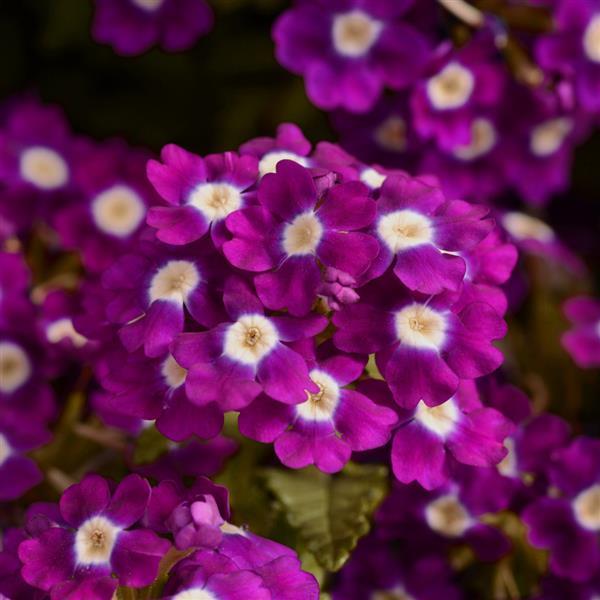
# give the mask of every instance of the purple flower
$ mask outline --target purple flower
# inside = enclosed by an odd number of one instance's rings
[[[225,284],[223,299],[230,321],[222,323],[210,331],[198,333],[187,333],[179,336],[173,347],[173,354],[178,363],[188,370],[186,381],[186,392],[190,400],[202,406],[214,401],[224,410],[238,410],[249,404],[262,391],[281,402],[297,404],[306,399],[306,391],[317,393],[319,388],[309,377],[308,367],[304,358],[289,347],[286,343],[311,337],[322,331],[326,325],[326,319],[320,315],[312,314],[300,319],[286,316],[265,317],[263,306],[243,280],[232,277]]]
[[[102,280],[104,288],[110,292],[106,313],[109,320],[122,326],[118,333],[122,343],[131,352],[143,346],[147,356],[156,357],[164,355],[169,345],[184,328],[186,310],[201,325],[211,327],[219,321],[222,312],[215,298],[215,279],[220,269],[218,258],[205,245],[188,246],[181,248],[164,245],[151,240],[141,242],[136,253],[124,256],[105,272]]]
[[[96,0],[96,9],[92,29],[92,35],[96,41],[111,45],[118,54],[128,56],[141,54],[157,43],[170,53],[188,49],[203,35],[209,32],[213,25],[213,14],[205,0]]]
[[[541,66],[549,71],[560,74],[573,81],[577,99],[586,110],[597,113],[600,109],[600,3],[596,0],[558,0],[554,13],[556,27],[553,32],[545,36],[541,36],[536,45],[536,56]]]
[[[387,407],[377,405],[361,392],[347,387],[361,376],[366,361],[359,356],[333,353],[331,348],[320,347],[315,354],[312,341],[299,348],[307,359],[310,370],[309,376],[318,387],[317,393],[306,392],[306,401],[295,405],[284,404],[273,400],[264,394],[255,399],[250,406],[242,410],[239,419],[239,429],[242,434],[262,442],[274,443],[275,453],[287,467],[300,468],[313,464],[325,472],[335,472],[340,470],[350,458],[352,452],[370,449],[382,446],[389,440],[391,428],[397,420],[395,413]]]
[[[18,557],[18,546],[27,537],[24,529],[14,528],[7,528],[3,530],[2,543],[2,549],[0,552],[0,597],[15,600],[43,600],[48,597],[44,592],[27,584],[20,575],[21,563]]]
[[[97,368],[98,376],[103,387],[110,393],[110,398],[103,403],[115,413],[145,420],[155,420],[157,429],[170,440],[181,441],[193,435],[205,438],[215,437],[221,430],[223,425],[223,414],[214,401],[198,407],[186,397],[185,386],[187,371],[176,362],[172,355],[168,353],[156,358],[148,358],[140,351],[129,354],[120,349],[103,356],[101,365]]]
[[[419,135],[425,139],[434,139],[441,148],[452,151],[457,147],[470,147],[474,136],[473,123],[474,119],[485,115],[496,106],[501,96],[505,82],[506,74],[495,60],[495,48],[490,38],[486,35],[474,39],[459,50],[455,50],[448,45],[441,47],[432,63],[429,76],[415,86],[411,99],[411,103],[414,125]]]
[[[9,314],[15,310],[15,304],[17,311],[27,310],[23,307],[29,306],[28,292],[30,284],[31,276],[29,269],[22,254],[18,252],[4,252],[3,250],[0,254],[0,322],[2,322]]]
[[[489,213],[487,208],[456,200],[447,201],[439,188],[430,186],[424,181],[406,176],[394,175],[387,177],[381,188],[377,206],[377,214],[373,233],[380,241],[380,252],[364,277],[370,279],[378,277],[384,273],[395,259],[393,271],[400,281],[412,291],[428,294],[438,294],[445,290],[458,291],[466,272],[466,264],[460,253],[471,249],[484,239],[493,227],[493,220],[483,218]]]
[[[448,483],[454,461],[465,464],[480,467],[492,466],[500,462],[508,452],[503,443],[515,426],[497,410],[483,406],[478,396],[475,385],[472,381],[464,381],[454,397],[439,405],[430,408],[421,400],[414,411],[400,416],[401,426],[395,433],[392,449],[392,465],[395,476],[403,483],[409,483],[416,480],[427,489],[432,489]]]
[[[360,114],[354,114],[343,111],[336,111],[331,114],[331,120],[340,137],[340,142],[343,147],[360,159],[368,163],[379,163],[388,167],[407,167],[412,166],[416,152],[420,148],[420,143],[412,124],[409,111],[408,101],[404,95],[383,96],[368,113]]]
[[[305,167],[311,167],[313,162],[308,156],[311,150],[311,145],[297,125],[290,123],[283,123],[277,127],[277,134],[275,138],[265,137],[256,138],[241,145],[239,150],[241,155],[253,155],[259,160],[258,170],[261,177],[268,173],[274,173],[280,160],[292,160]]]
[[[520,107],[519,113],[510,112],[505,118],[506,126],[512,134],[506,138],[497,158],[508,181],[527,202],[534,205],[543,205],[555,194],[562,192],[568,187],[574,146],[588,131],[587,120],[583,116],[563,108],[559,98],[549,92],[534,92],[510,89]]]
[[[600,565],[600,440],[582,437],[572,442],[570,446],[554,453],[551,480],[558,491],[557,496],[543,497],[529,505],[522,514],[522,518],[529,528],[529,540],[534,546],[550,550],[550,568],[552,572],[562,577],[581,582],[591,579],[599,573]]]
[[[426,59],[428,44],[425,38],[411,26],[401,22],[400,18],[411,6],[412,0],[380,0],[376,2],[366,2],[359,0],[303,0],[282,15],[274,25],[273,34],[276,46],[276,55],[280,63],[293,72],[304,76],[308,96],[319,108],[328,109],[342,107],[354,112],[365,112],[373,106],[386,86],[396,89],[407,86],[416,79]]]
[[[432,492],[428,492],[416,485],[395,485],[389,495],[380,508],[376,517],[377,529],[382,539],[399,540],[409,547],[427,549],[466,544],[472,548],[479,559],[483,561],[496,561],[510,549],[510,543],[501,531],[483,522],[482,516],[506,509],[508,505],[508,497],[491,485],[486,476],[487,469],[480,469],[469,467],[467,471],[460,474],[455,481]]]
[[[161,153],[163,164],[157,161],[150,161],[148,165],[148,177],[156,190],[170,206],[164,207],[154,207],[149,211],[147,223],[158,230],[157,237],[166,243],[178,245],[186,244],[201,238],[210,230],[212,239],[218,248],[225,240],[224,220],[227,216],[247,205],[252,196],[249,190],[254,184],[258,176],[258,160],[252,155],[239,156],[232,152],[209,155],[203,159],[175,145],[171,144],[164,147]]]
[[[440,185],[448,197],[457,197],[480,202],[486,202],[498,196],[507,186],[499,157],[502,147],[497,124],[493,117],[479,116],[471,120],[471,138],[467,144],[458,144],[451,149],[429,148],[423,153],[418,172],[425,174],[433,173],[438,177]]]
[[[229,517],[228,494],[226,488],[214,484],[201,476],[189,490],[171,481],[164,481],[152,490],[145,521],[154,531],[163,533],[170,532],[173,536],[177,549],[184,550],[194,547],[207,548],[216,548],[221,544],[223,533],[221,528]]]
[[[580,368],[592,368],[600,366],[600,301],[590,297],[579,296],[568,300],[564,306],[564,313],[574,326],[574,327],[563,335],[561,340],[562,344]]]
[[[333,337],[336,346],[345,352],[375,353],[378,366],[390,388],[396,402],[404,408],[414,409],[421,400],[428,406],[436,406],[449,399],[457,390],[460,379],[473,379],[492,372],[503,362],[502,353],[493,346],[491,341],[505,336],[506,324],[491,306],[483,303],[472,303],[458,311],[454,310],[452,301],[446,294],[427,299],[408,293],[395,282],[395,278],[387,278],[362,289],[361,302],[345,306],[333,316],[333,323],[338,328]]]
[[[96,475],[87,475],[81,482],[70,487],[63,493],[59,503],[60,513],[56,521],[36,532],[30,540],[23,541],[19,547],[19,557],[23,563],[22,576],[30,585],[49,591],[58,586],[74,579],[78,581],[86,579],[100,580],[111,575],[116,576],[119,584],[132,587],[142,587],[150,584],[156,578],[159,562],[170,546],[168,541],[160,538],[153,532],[147,529],[132,528],[143,516],[147,506],[150,493],[150,485],[138,475],[128,475],[111,494],[108,481]],[[110,594],[97,597],[110,599]]]
[[[42,481],[43,475],[33,460],[25,456],[25,452],[36,448],[50,441],[51,435],[42,425],[34,420],[26,420],[20,415],[10,412],[3,408],[0,414],[0,501],[14,500]]]
[[[351,558],[341,571],[338,581],[333,590],[333,600],[363,600],[367,598],[375,600],[409,600],[413,598],[421,600],[460,600],[461,594],[452,582],[453,570],[442,556],[433,552],[425,553],[403,553],[373,536],[362,539]]]
[[[327,267],[333,267],[356,277],[365,271],[378,252],[377,243],[370,235],[355,230],[367,227],[372,222],[375,212],[375,202],[367,196],[367,188],[359,182],[343,183],[327,190],[321,200],[309,171],[292,161],[283,161],[278,164],[276,173],[264,175],[257,192],[261,205],[238,211],[227,219],[226,224],[234,239],[223,244],[223,251],[227,259],[236,267],[255,272],[270,271],[256,276],[255,283],[259,297],[266,307],[277,310],[285,308],[293,315],[307,314],[315,300],[321,277],[318,261]]]
[[[64,247],[80,251],[86,268],[98,272],[107,268],[120,256],[130,249],[145,222],[148,205],[157,203],[156,195],[146,179],[146,163],[149,157],[146,152],[128,148],[123,142],[116,140],[99,147],[90,152],[77,164],[74,175],[83,198],[79,196],[56,213],[53,223]]]

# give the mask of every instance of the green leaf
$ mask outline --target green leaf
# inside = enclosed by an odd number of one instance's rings
[[[336,475],[327,475],[312,467],[295,472],[276,469],[267,469],[263,471],[267,486],[280,502],[289,522],[296,530],[302,544],[314,557],[317,563],[329,571],[338,571],[347,560],[358,540],[370,530],[370,519],[375,509],[383,499],[387,491],[387,468],[377,465],[360,465],[349,463],[343,471]]]

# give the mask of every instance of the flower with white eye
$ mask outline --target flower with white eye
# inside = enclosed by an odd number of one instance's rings
[[[131,351],[144,347],[144,352],[151,357],[157,357],[165,354],[170,343],[183,329],[186,311],[199,323],[205,326],[213,325],[221,312],[219,306],[209,293],[212,278],[218,271],[219,258],[206,255],[206,248],[171,249],[163,244],[142,244],[140,253],[127,255],[118,260],[103,276],[103,286],[112,292],[107,310],[109,320],[122,326],[119,334],[124,345]]]
[[[161,162],[153,160],[148,163],[148,178],[168,205],[150,208],[147,223],[157,229],[157,237],[167,243],[177,245],[187,244],[203,237],[210,230],[214,244],[219,246],[226,240],[224,225],[226,217],[247,205],[250,197],[249,190],[259,177],[257,158],[248,154],[240,156],[232,152],[211,155],[201,158],[175,145],[171,144],[164,147],[161,153]]]
[[[359,182],[348,182],[326,191],[322,199],[309,171],[291,160],[278,163],[276,173],[265,175],[259,184],[258,195],[261,205],[239,211],[228,218],[225,224],[234,238],[223,245],[223,252],[230,263],[239,268],[260,273],[254,279],[258,295],[265,306],[275,310],[285,309],[297,317],[306,314],[315,302],[321,281],[320,264],[343,271],[354,277],[365,271],[377,253],[377,242],[370,235],[356,230],[370,225],[374,215],[375,203],[368,195],[367,187]]]
[[[548,120],[537,125],[533,128],[530,134],[530,149],[533,155],[537,157],[544,157],[551,156],[559,150],[573,129],[574,125],[573,120],[567,117],[559,117]]]
[[[397,404],[412,411],[422,400],[427,406],[436,406],[447,400],[456,392],[460,379],[474,379],[495,370],[502,363],[502,355],[491,342],[505,334],[506,324],[491,306],[477,301],[455,309],[452,297],[443,294],[424,301],[408,292],[390,275],[361,289],[365,298],[354,304],[346,305],[335,313],[332,320],[337,329],[333,337],[334,344],[341,350],[348,352],[374,353],[380,369]],[[389,298],[389,302],[375,303],[373,298]]]
[[[554,492],[538,498],[529,504],[522,513],[522,518],[528,529],[528,537],[531,544],[549,551],[551,569],[559,576],[576,581],[588,581],[598,573],[600,568],[600,548],[598,544],[598,537],[600,530],[600,440],[580,435],[567,446],[554,450],[552,457],[552,464],[549,470],[550,486]],[[569,551],[565,555],[564,548],[564,539],[569,540]]]
[[[186,381],[186,392],[191,401],[202,406],[214,401],[224,410],[238,410],[246,406],[262,391],[284,403],[296,404],[306,398],[306,390],[317,393],[318,387],[310,380],[306,361],[285,343],[310,337],[323,329],[328,321],[315,313],[300,319],[287,316],[266,317],[264,313],[264,308],[245,280],[232,276],[226,281],[223,299],[230,320],[207,332],[182,334],[175,342],[173,349],[174,357],[180,365],[188,370]]]
[[[277,59],[291,71],[304,76],[308,96],[314,104],[323,109],[343,109],[356,113],[369,112],[380,97],[385,86],[395,89],[405,88],[417,80],[427,59],[429,43],[419,31],[402,18],[410,4],[398,2],[383,3],[373,6],[368,2],[347,1],[340,3],[324,3],[319,0],[308,0],[296,5],[282,14],[274,25],[273,34]]]
[[[138,475],[130,475],[123,479],[112,493],[106,480],[97,475],[86,475],[82,481],[67,488],[53,514],[59,514],[58,520],[46,528],[37,528],[32,536],[21,543],[18,552],[23,565],[22,576],[29,584],[46,591],[74,579],[82,581],[114,576],[114,586],[143,587],[153,582],[157,574],[160,561],[170,547],[170,543],[149,529],[133,528],[144,516],[149,501],[150,485]]]
[[[403,422],[395,434],[392,446],[392,468],[397,479],[406,484],[416,480],[427,489],[433,489],[448,483],[452,464],[459,463],[480,467],[491,467],[500,462],[508,453],[504,443],[514,428],[513,424],[495,409],[484,407],[478,397],[477,391],[472,381],[462,381],[454,397],[436,406],[429,406],[421,400],[412,412],[404,415]]]
[[[494,132],[488,127],[489,121],[481,117],[482,114],[494,114],[497,109],[497,99],[501,97],[508,75],[496,59],[496,49],[490,38],[482,36],[475,38],[458,50],[449,49],[437,61],[431,74],[415,87],[411,97],[412,125],[422,138],[435,140],[439,148],[462,159],[472,160],[473,155],[481,155],[490,148],[495,140]]]
[[[339,471],[350,458],[352,451],[366,450],[382,446],[389,440],[391,429],[398,418],[391,409],[377,404],[359,390],[346,387],[359,378],[364,370],[365,360],[356,356],[330,353],[330,349],[320,348],[315,351],[312,347],[303,349],[303,354],[311,367],[309,377],[317,386],[315,390],[305,390],[305,400],[295,405],[286,405],[263,394],[240,412],[239,428],[244,435],[262,442],[273,443],[275,451],[282,463],[291,468],[301,468],[314,463],[320,470],[329,473]]]
[[[472,526],[473,522],[467,510],[456,496],[449,494],[437,498],[428,504],[425,509],[425,518],[428,525],[436,532],[446,537],[454,538],[463,536],[466,531]]]
[[[394,263],[394,272],[398,279],[411,290],[426,294],[438,294],[445,290],[457,291],[462,284],[466,271],[466,263],[459,253],[472,249],[487,236],[493,226],[493,221],[486,218],[488,210],[459,201],[447,201],[439,188],[429,185],[420,179],[398,174],[389,174],[382,184],[377,205],[377,215],[373,232],[381,242],[379,254],[363,277],[367,280],[379,277]]]
[[[32,373],[32,367],[31,362],[26,352],[22,347],[15,343],[7,340],[8,341],[0,341],[0,391],[4,394],[12,394],[28,381]]]
[[[118,184],[103,191],[92,200],[91,207],[93,218],[98,228],[105,233],[120,238],[127,237],[137,230],[145,217],[146,207],[144,202],[136,191],[124,185]]]

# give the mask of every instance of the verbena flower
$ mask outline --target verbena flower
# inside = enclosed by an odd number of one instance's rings
[[[572,329],[566,332],[562,337],[562,344],[580,367],[589,368],[600,366],[600,301],[590,297],[580,296],[568,300],[564,306],[564,312],[573,325]]]
[[[203,35],[209,32],[213,24],[213,14],[206,0],[96,0],[95,14],[92,26],[92,35],[96,41],[111,45],[118,54],[127,56],[140,54],[157,44],[171,53],[188,49]]]
[[[273,29],[277,58],[285,67],[304,76],[308,96],[319,108],[330,109],[340,107],[356,112],[365,112],[375,104],[385,85],[396,89],[409,85],[418,75],[427,56],[428,45],[425,36],[400,19],[412,4],[412,0],[365,2],[358,0],[310,0],[299,2],[279,18]]]

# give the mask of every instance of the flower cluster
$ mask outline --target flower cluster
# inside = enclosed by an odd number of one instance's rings
[[[59,504],[39,503],[30,507],[17,551],[23,566],[20,574],[27,585],[49,592],[51,598],[92,598],[96,600],[111,600],[118,586],[140,588],[151,584],[158,575],[162,560],[173,547],[187,555],[169,573],[164,592],[168,598],[208,597],[221,599],[248,598],[260,600],[306,598],[318,598],[318,586],[313,577],[301,571],[298,558],[289,548],[252,534],[229,523],[227,490],[201,477],[190,489],[172,480],[165,480],[153,489],[140,475],[129,475],[111,490],[111,482],[97,475],[88,475],[79,483],[71,486],[62,494]]]
[[[285,68],[304,77],[307,95],[315,105],[331,112],[332,120],[342,139],[342,145],[363,160],[435,175],[448,195],[488,202],[511,187],[527,202],[538,205],[566,189],[574,146],[585,137],[600,108],[597,98],[600,79],[600,8],[595,0],[562,0],[538,7],[533,19],[554,21],[553,31],[522,35],[518,26],[527,26],[526,19],[513,18],[509,8],[501,14],[485,13],[467,5],[468,23],[476,29],[457,49],[448,37],[465,38],[465,30],[457,31],[454,37],[446,32],[455,22],[439,2],[360,0],[299,0],[278,18],[273,29],[276,57]],[[443,5],[462,17],[462,1]]]

